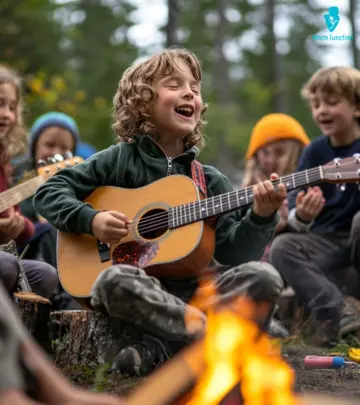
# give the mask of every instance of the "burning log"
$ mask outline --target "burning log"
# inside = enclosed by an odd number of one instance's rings
[[[146,403],[148,405],[218,405],[222,404],[281,405],[289,405],[296,404],[296,399],[292,391],[294,373],[282,359],[279,350],[275,348],[271,341],[257,326],[254,320],[261,319],[268,310],[267,303],[253,303],[247,298],[241,297],[230,303],[225,304],[214,300],[213,289],[211,285],[201,289],[192,304],[200,303],[201,309],[208,306],[207,317],[208,321],[206,334],[205,338],[186,349],[170,362],[166,364],[144,383],[128,398],[127,405],[138,405]],[[199,298],[199,294],[207,295],[210,300],[205,297]],[[192,319],[187,319],[187,323],[191,324]]]

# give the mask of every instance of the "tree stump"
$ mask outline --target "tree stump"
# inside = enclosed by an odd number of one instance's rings
[[[111,318],[99,312],[90,310],[73,310],[69,311],[55,311],[50,314],[51,335],[52,339],[52,346],[55,362],[60,365],[85,367],[92,368],[104,363],[111,362],[116,355],[125,345],[133,334],[133,327],[119,319]]]
[[[20,314],[21,319],[27,329],[42,347],[46,351],[50,354],[51,346],[49,339],[49,334],[48,325],[50,316],[51,302],[47,299],[30,292],[16,292],[14,295],[15,302]]]

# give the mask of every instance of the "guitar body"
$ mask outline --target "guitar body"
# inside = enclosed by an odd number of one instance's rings
[[[144,268],[147,274],[161,278],[181,278],[198,275],[211,261],[215,246],[215,228],[207,221],[200,221],[174,229],[162,228],[148,235],[141,230],[146,228],[146,224],[154,218],[164,216],[169,208],[199,200],[199,194],[197,188],[191,179],[182,175],[173,175],[159,180],[142,188],[134,189],[126,189],[109,186],[99,187],[84,200],[97,210],[115,210],[124,213],[133,223],[127,236],[121,239],[120,245],[102,246],[109,256],[106,260],[102,261],[97,239],[89,235],[58,232],[58,267],[60,280],[65,290],[71,295],[77,298],[87,298],[96,279],[101,272],[110,266],[118,263],[131,264]]]

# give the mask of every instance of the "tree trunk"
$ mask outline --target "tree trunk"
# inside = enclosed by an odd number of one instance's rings
[[[169,47],[175,45],[177,45],[178,41],[177,35],[177,31],[179,20],[179,13],[180,9],[179,0],[168,0],[168,21],[166,27],[166,46]]]
[[[131,328],[133,327],[118,319],[111,318],[98,312],[94,311],[72,310],[74,311],[55,311],[50,314],[51,337],[52,335],[54,359],[57,364],[69,366],[85,366],[91,368],[107,362],[111,362],[116,355],[126,344],[130,339]]]
[[[226,13],[227,0],[218,0],[218,15],[219,21],[217,34],[215,38],[215,59],[216,57],[214,76],[214,87],[218,95],[220,111],[223,109],[226,115],[227,110],[231,108],[232,101],[228,62],[224,52],[224,47],[226,42],[227,32],[227,26],[228,24],[225,13]],[[217,166],[222,172],[228,176],[230,176],[232,167],[230,163],[230,152],[226,142],[226,129],[224,132],[218,136],[218,145]],[[225,124],[222,128],[226,128]]]
[[[353,65],[356,68],[360,68],[360,53],[358,49],[357,48],[356,43],[357,33],[355,20],[356,4],[356,0],[349,0],[349,18],[351,26],[352,34],[351,46]]]
[[[270,84],[273,89],[272,95],[272,100],[271,104],[275,111],[280,112],[286,112],[286,103],[285,98],[284,79],[282,69],[282,57],[278,53],[276,47],[276,36],[274,27],[276,19],[275,9],[276,5],[276,0],[267,0],[266,7],[267,29],[269,41],[270,53]]]
[[[26,328],[45,351],[49,353],[51,352],[51,346],[49,338],[49,332],[48,325],[50,316],[51,302],[48,300],[31,292],[16,292],[14,295],[15,303],[19,310],[21,319]]]

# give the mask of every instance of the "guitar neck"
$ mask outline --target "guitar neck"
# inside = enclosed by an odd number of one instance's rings
[[[18,204],[34,194],[39,187],[45,182],[42,176],[36,176],[36,177],[7,190],[1,193],[0,194],[0,213],[8,209],[13,206]]]
[[[195,222],[207,219],[211,217],[220,215],[238,209],[244,208],[253,203],[253,186],[251,186],[212,197],[199,201],[177,206],[172,208],[169,213],[169,228],[177,228]],[[282,182],[288,191],[298,189],[321,181],[323,178],[322,166],[310,169],[304,171],[281,177],[278,181],[273,182],[275,189]]]

